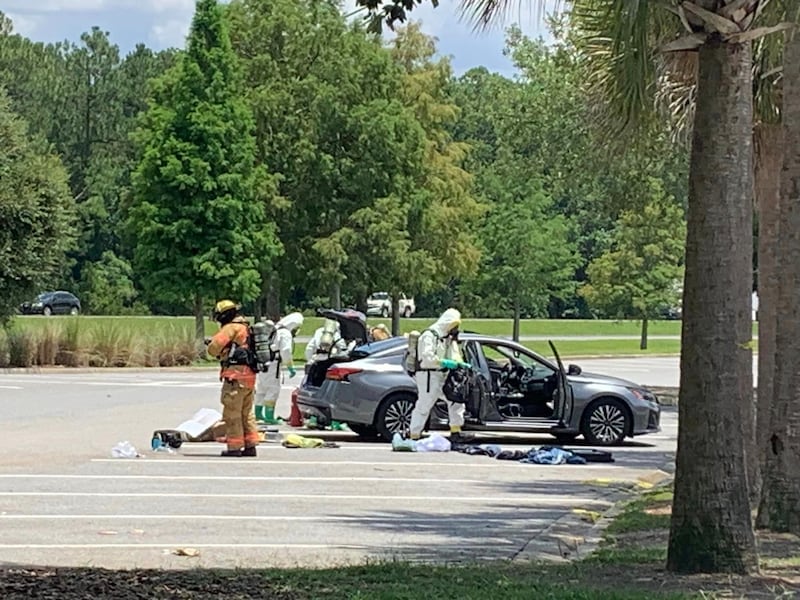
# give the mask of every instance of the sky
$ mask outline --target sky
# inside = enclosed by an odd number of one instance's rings
[[[68,40],[77,42],[81,33],[95,26],[110,33],[111,40],[119,46],[123,54],[133,49],[136,44],[142,42],[152,48],[183,47],[194,9],[195,0],[0,0],[0,10],[12,19],[15,31],[36,41],[51,42]],[[546,28],[538,9],[512,9],[503,23],[487,31],[474,31],[472,25],[461,18],[458,9],[458,3],[452,0],[440,0],[440,4],[436,9],[428,2],[412,11],[412,19],[422,22],[424,32],[437,37],[440,54],[451,57],[456,74],[460,74],[473,67],[480,66],[509,75],[513,73],[513,66],[502,53],[504,42],[504,28],[516,22],[529,37],[547,37]],[[355,0],[345,0],[344,10],[349,12],[355,4]],[[558,0],[545,0],[550,7]],[[532,1],[518,4],[531,7]]]

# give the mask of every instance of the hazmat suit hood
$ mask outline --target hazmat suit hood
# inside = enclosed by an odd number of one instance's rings
[[[461,314],[457,309],[450,308],[443,313],[432,327],[440,338],[447,336],[452,330],[460,326],[461,320]]]
[[[302,314],[298,312],[295,312],[285,316],[277,323],[276,327],[281,327],[286,329],[291,332],[294,332],[301,327],[304,321],[304,318]]]

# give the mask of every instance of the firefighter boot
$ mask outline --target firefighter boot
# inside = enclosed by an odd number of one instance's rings
[[[246,457],[256,457],[257,455],[257,451],[255,446],[250,446],[252,447],[245,447],[241,452],[241,456]]]
[[[243,456],[243,454],[242,450],[223,450],[220,455],[223,457],[239,457]]]

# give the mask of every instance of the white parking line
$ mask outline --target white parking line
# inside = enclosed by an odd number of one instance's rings
[[[376,516],[341,516],[321,515],[299,516],[251,515],[205,515],[191,514],[187,515],[145,514],[97,514],[53,515],[49,514],[11,515],[0,515],[0,521],[83,521],[87,520],[96,521],[109,521],[132,520],[138,523],[144,521],[177,521],[181,520],[192,521],[245,521],[250,522],[257,521],[280,522],[361,522],[380,523],[388,521],[397,521],[399,517],[395,515]],[[415,517],[403,516],[401,519],[404,524],[413,523],[442,523],[444,518],[449,525],[455,522],[467,523],[508,522],[508,515],[504,515],[488,517],[484,516],[461,516],[448,514],[431,517]]]
[[[0,479],[57,479],[80,480],[148,480],[191,481],[263,481],[267,482],[288,481],[307,481],[368,482],[404,482],[415,483],[438,482],[476,484],[485,483],[485,480],[463,479],[444,479],[440,476],[427,478],[399,478],[377,477],[296,477],[272,476],[200,476],[178,475],[68,475],[28,474],[0,474]]]
[[[195,543],[183,541],[179,542],[158,544],[147,543],[89,544],[0,544],[0,550],[49,550],[108,549],[159,549],[178,548],[217,549],[322,549],[357,550],[369,550],[368,546],[340,544],[301,544],[283,543],[279,544],[257,543]],[[491,545],[519,546],[516,542],[505,540],[492,540]],[[459,543],[459,548],[485,548],[486,544]]]
[[[236,464],[238,465],[254,465],[263,466],[286,465],[309,466],[328,466],[337,465],[382,467],[425,467],[486,468],[498,469],[498,467],[529,468],[533,465],[516,461],[494,460],[471,463],[453,462],[400,462],[378,461],[314,461],[270,460],[247,460]],[[221,459],[174,459],[156,459],[152,460],[137,461],[137,464],[225,464]],[[119,459],[92,459],[92,462],[106,462],[126,464],[126,467],[130,464]],[[579,465],[583,471],[587,466],[591,468],[606,468],[609,463],[597,464]]]
[[[515,504],[527,504],[563,506],[569,504],[608,504],[604,501],[578,498],[513,496],[498,497],[482,496],[411,496],[389,495],[343,495],[314,493],[313,500],[363,500],[388,501],[442,502],[446,501],[451,503],[464,502],[511,502]],[[165,499],[176,498],[237,499],[297,499],[297,494],[272,494],[200,493],[153,493],[137,492],[133,493],[113,492],[0,492],[0,497],[31,497],[36,498],[55,497],[96,498],[146,498]]]
[[[0,385],[0,389],[19,390],[23,389],[22,387],[18,386],[6,386]]]

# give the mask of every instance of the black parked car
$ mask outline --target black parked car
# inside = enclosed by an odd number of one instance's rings
[[[34,301],[23,303],[20,307],[20,311],[24,314],[41,314],[47,316],[55,314],[61,314],[78,315],[81,310],[80,300],[76,296],[69,292],[63,291],[57,291],[53,292],[46,292],[38,295]]]

